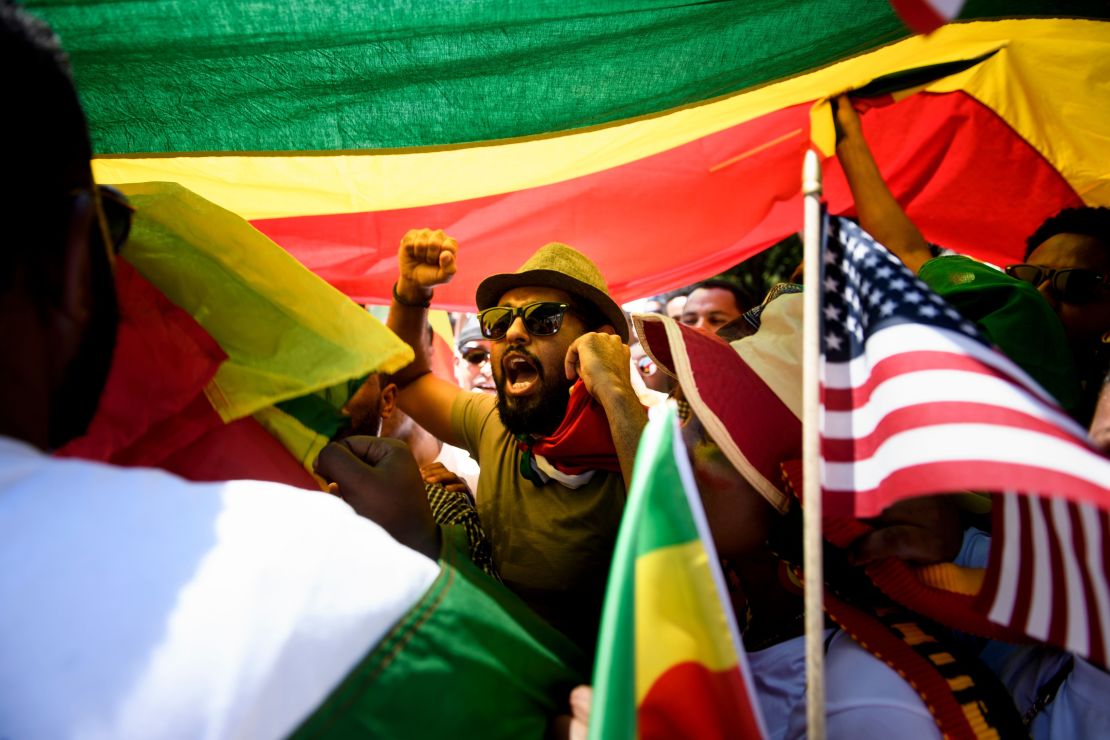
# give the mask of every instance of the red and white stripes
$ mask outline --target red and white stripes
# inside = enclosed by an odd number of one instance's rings
[[[1014,495],[996,495],[991,552],[985,581],[978,602],[992,621],[1021,630],[1030,636],[1080,654],[1103,666],[1109,666],[1107,647],[1110,628],[1110,514],[1091,504],[1078,504],[1058,498],[1043,498]]]

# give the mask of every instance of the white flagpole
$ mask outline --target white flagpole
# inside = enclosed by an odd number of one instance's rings
[[[805,155],[803,169],[804,215],[803,374],[803,497],[804,595],[806,639],[807,697],[807,737],[811,740],[824,740],[826,733],[824,662],[824,633],[821,489],[819,475],[818,387],[819,357],[819,302],[822,247],[820,243],[822,214],[821,209],[822,182],[820,160],[811,148]]]

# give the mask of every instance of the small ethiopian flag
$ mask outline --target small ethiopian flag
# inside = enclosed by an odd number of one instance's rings
[[[749,689],[752,683],[714,547],[684,447],[679,436],[676,411],[669,403],[646,426],[639,448],[627,506],[618,537],[602,618],[589,731],[590,740],[621,738],[758,738],[766,735],[756,699]]]

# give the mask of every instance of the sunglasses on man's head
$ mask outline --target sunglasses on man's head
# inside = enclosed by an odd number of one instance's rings
[[[569,308],[568,304],[557,302],[538,302],[519,307],[498,306],[483,310],[477,315],[483,337],[493,340],[500,340],[505,336],[517,316],[521,317],[528,333],[534,336],[548,336],[556,334],[559,330],[566,312]]]
[[[1074,304],[1084,304],[1095,300],[1110,284],[1110,275],[1083,268],[1051,269],[1029,264],[1017,264],[1006,267],[1006,273],[1012,277],[1039,287],[1044,281],[1049,280],[1053,291],[1063,302]]]
[[[489,360],[490,355],[489,351],[479,347],[472,347],[463,350],[461,354],[464,360],[470,364],[477,366]]]

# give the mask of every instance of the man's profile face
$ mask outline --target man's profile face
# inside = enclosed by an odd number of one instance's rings
[[[587,330],[582,318],[572,310],[567,310],[558,333],[548,336],[533,336],[525,328],[521,317],[515,317],[505,337],[491,343],[492,372],[499,400],[498,408],[503,423],[512,433],[545,435],[555,430],[565,415],[571,384],[565,373],[565,358],[570,345]],[[522,287],[507,291],[498,302],[499,306],[521,307],[537,302],[546,301],[574,304],[574,299],[566,292],[552,288]]]
[[[728,289],[713,287],[701,287],[692,292],[683,308],[680,321],[683,324],[710,334],[715,334],[718,329],[743,314],[736,304],[735,296]]]
[[[1053,269],[1083,268],[1110,275],[1110,248],[1095,237],[1071,233],[1061,233],[1048,238],[1029,255],[1027,262],[1041,267]],[[1049,279],[1038,285],[1038,290],[1060,318],[1070,343],[1077,348],[1098,341],[1105,331],[1110,331],[1110,288],[1102,288],[1093,300],[1079,305],[1063,301],[1055,292]]]
[[[82,242],[78,248],[87,254],[82,282],[87,280],[86,317],[80,336],[56,382],[49,423],[49,446],[55,449],[84,434],[96,413],[100,397],[106,385],[114,353],[119,317],[112,266],[104,232],[104,216],[89,172],[79,187],[81,203],[87,200],[87,208],[80,204],[73,210],[70,234]]]
[[[455,360],[455,373],[457,382],[464,390],[491,393],[496,393],[493,377],[492,366],[491,344],[490,340],[481,339],[466,341],[459,350]]]

